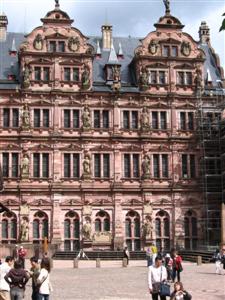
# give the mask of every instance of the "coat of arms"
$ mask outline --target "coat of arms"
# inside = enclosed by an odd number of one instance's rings
[[[148,48],[150,53],[154,55],[154,53],[155,55],[158,49],[158,42],[155,40],[151,40],[151,41]]]
[[[79,37],[70,37],[68,41],[68,47],[70,51],[77,52],[79,50],[80,46],[80,42],[78,38]]]
[[[43,48],[43,40],[41,34],[37,34],[37,36],[36,36],[33,44],[35,49],[38,50],[42,50]]]
[[[191,46],[189,42],[183,41],[181,45],[181,51],[183,55],[188,56],[190,55],[191,51]]]

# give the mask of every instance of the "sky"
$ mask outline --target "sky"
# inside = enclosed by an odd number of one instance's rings
[[[60,8],[68,13],[70,17],[74,19],[73,26],[79,29],[85,35],[101,35],[101,26],[107,20],[113,27],[113,36],[130,36],[142,38],[155,29],[154,25],[160,17],[164,15],[165,10],[163,0],[59,0]],[[183,31],[187,32],[192,35],[195,40],[199,40],[198,32],[201,21],[206,21],[210,28],[211,40],[212,46],[219,55],[221,61],[221,65],[225,68],[225,31],[218,33],[223,19],[222,15],[225,11],[225,0],[171,0],[171,14],[178,18],[185,26]],[[55,0],[0,0],[0,10],[2,9],[8,17],[8,31],[13,32],[23,32],[28,33],[41,24],[40,18],[44,17],[48,11],[54,9]]]

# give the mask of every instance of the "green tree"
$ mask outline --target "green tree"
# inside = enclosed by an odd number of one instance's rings
[[[219,31],[225,30],[225,19],[224,19],[221,26]],[[224,14],[221,16],[225,16],[225,12]]]

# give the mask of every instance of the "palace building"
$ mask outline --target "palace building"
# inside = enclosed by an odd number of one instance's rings
[[[222,100],[224,76],[219,60],[210,43],[210,31],[205,21],[199,27],[199,42],[183,30],[184,25],[166,8],[165,14],[154,24],[155,30],[143,38],[114,37],[112,25],[103,24],[100,37],[84,36],[73,24],[73,20],[60,7],[56,0],[55,8],[47,13],[39,26],[26,35],[7,31],[8,18],[3,13],[0,18],[0,159],[4,186],[0,202],[11,210],[0,215],[0,241],[6,247],[19,242],[39,245],[46,238],[62,250],[122,249],[126,245],[132,250],[142,250],[153,241],[159,247],[166,249],[173,247],[195,249],[209,242],[214,245],[220,243],[220,223],[217,218],[221,208],[221,197],[206,201],[204,188],[202,188],[202,158],[204,151],[199,123],[202,115],[213,118],[220,118],[216,104]]]

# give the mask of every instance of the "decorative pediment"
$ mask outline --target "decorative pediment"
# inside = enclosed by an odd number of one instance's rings
[[[165,64],[158,62],[150,65],[145,66],[148,68],[163,68],[164,69],[169,67]]]
[[[15,99],[12,97],[8,98],[10,99],[3,99],[5,100],[1,99],[0,102],[0,104],[7,105],[16,105],[16,106],[20,105],[20,100],[16,99]]]
[[[138,152],[142,151],[141,147],[136,145],[132,145],[134,144],[130,145],[126,145],[125,148],[124,146],[122,150],[125,152],[125,151],[128,152],[132,151],[133,152]]]
[[[101,199],[97,199],[93,200],[92,205],[93,206],[112,205],[112,200],[111,200],[107,198],[103,198]]]
[[[170,146],[164,145],[166,144],[161,144],[160,146],[159,144],[158,150],[161,151],[170,151]]]
[[[45,39],[68,39],[68,36],[66,36],[58,32],[55,33],[50,35],[45,36]]]
[[[159,43],[164,44],[177,44],[177,45],[181,44],[181,41],[171,38],[167,38],[169,39],[160,40]]]
[[[81,66],[83,65],[79,60],[69,59],[71,60],[66,60],[60,61],[60,63],[58,64],[63,65],[69,65],[78,66],[76,65]]]
[[[13,199],[8,199],[0,202],[2,203],[2,204],[6,206],[19,206],[20,204],[21,203],[17,200]]]
[[[33,99],[32,104],[39,105],[43,106],[44,105],[48,106],[52,104],[50,100],[44,99],[37,99],[39,100],[34,100]]]
[[[64,147],[60,148],[60,151],[82,151],[82,147],[79,145],[72,143],[66,146],[62,146]]]
[[[44,206],[48,205],[47,206],[51,205],[51,201],[49,201],[45,199],[39,198],[41,199],[36,199],[29,203],[30,206]]]
[[[163,198],[159,199],[158,199],[154,201],[153,202],[154,205],[160,205],[158,206],[163,205],[168,205],[172,204],[172,203],[171,199]]]
[[[158,100],[160,101],[153,103],[155,104],[151,104],[150,103],[149,108],[162,108],[163,110],[163,108],[167,109],[168,108],[168,104],[165,102]]]
[[[33,60],[29,62],[29,65],[36,65],[34,64],[41,65],[46,65],[53,64],[53,62],[51,60],[43,58],[38,59],[34,60]]]
[[[52,150],[52,149],[51,145],[46,145],[48,144],[39,143],[41,144],[37,144],[31,148],[29,149],[32,151],[36,150],[41,151],[39,150],[44,151],[48,151]]]
[[[189,109],[187,108],[191,109],[196,108],[195,106],[196,105],[188,101],[186,101],[186,102],[180,105],[176,105],[176,108],[181,109]]]
[[[82,200],[79,198],[70,198],[72,199],[68,199],[60,203],[62,204],[59,205],[64,206],[82,206],[83,204]]]
[[[103,143],[104,144],[102,144],[90,149],[92,151],[112,151],[112,147],[108,145]]]
[[[122,202],[122,206],[143,206],[143,202],[142,200],[134,199],[128,199]]]
[[[183,64],[177,65],[173,68],[176,69],[195,69],[193,65],[191,64],[185,63]]]
[[[10,150],[20,151],[21,149],[21,148],[18,144],[14,143],[10,143],[8,144],[7,145],[7,149]],[[0,149],[6,149],[5,145],[1,145]]]

